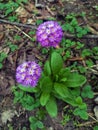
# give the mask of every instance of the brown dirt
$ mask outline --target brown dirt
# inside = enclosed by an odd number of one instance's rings
[[[47,56],[47,55],[41,53],[41,47],[38,46],[34,40],[34,42],[30,41],[30,39],[23,34],[23,31],[28,34],[28,32],[33,29],[27,28],[25,28],[21,27],[17,28],[13,25],[7,24],[5,24],[1,22],[0,25],[0,52],[5,52],[8,56],[3,62],[3,67],[0,71],[0,114],[2,117],[2,113],[6,111],[11,110],[11,113],[14,113],[10,121],[9,118],[6,123],[3,123],[1,119],[0,120],[0,130],[8,130],[10,125],[14,128],[11,130],[24,130],[21,128],[26,127],[26,130],[30,130],[29,125],[28,119],[29,115],[33,115],[35,113],[26,111],[19,105],[14,105],[13,102],[12,85],[13,87],[16,83],[15,78],[15,70],[18,65],[24,61],[32,60],[44,62],[46,60]],[[64,18],[67,14],[72,13],[80,14],[82,12],[86,12],[86,17],[88,21],[89,24],[94,28],[97,33],[98,29],[98,10],[95,9],[95,5],[98,5],[98,1],[96,0],[53,0],[53,2],[46,0],[39,0],[39,2],[43,7],[40,6],[36,8],[34,4],[35,3],[30,0],[29,1],[27,5],[26,4],[24,10],[25,10],[24,14],[19,14],[19,16],[20,22],[25,23],[29,21],[30,19],[32,24],[35,24],[36,19],[39,19],[46,20],[50,17],[55,18],[60,21],[61,20],[63,21]],[[45,120],[46,130],[93,130],[93,128],[92,128],[94,124],[92,124],[93,120],[91,118],[89,119],[90,125],[87,124],[87,125],[79,127],[75,127],[74,123],[76,121],[82,124],[86,122],[80,120],[80,119],[72,117],[72,120],[63,126],[62,126],[60,122],[62,120],[63,106],[66,104],[60,103],[59,102],[60,106],[61,107],[57,118],[55,119],[50,118],[47,114],[47,116]],[[86,44],[87,48],[93,48],[91,47],[98,44],[98,39],[91,39],[87,38],[89,39],[81,39],[81,42],[83,42]],[[17,51],[11,52],[9,48],[5,45],[8,41],[9,41],[20,47]],[[89,101],[87,101],[88,103],[88,111],[94,115],[93,110],[94,105],[95,105],[93,100]],[[20,35],[21,39],[19,41],[14,39],[15,34]],[[3,12],[0,11],[0,18],[6,19],[6,17],[3,17]],[[31,10],[37,11],[38,13],[35,17]],[[94,87],[95,82],[91,81],[91,82]],[[98,77],[95,74],[96,79],[96,81]],[[35,35],[31,35],[32,38]],[[98,61],[95,61],[95,63],[98,63]]]

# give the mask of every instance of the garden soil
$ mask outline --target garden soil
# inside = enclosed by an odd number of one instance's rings
[[[30,130],[30,124],[28,120],[29,116],[34,116],[35,111],[27,111],[23,108],[22,108],[20,104],[14,104],[13,101],[14,96],[13,95],[12,90],[12,86],[14,86],[17,84],[15,78],[15,71],[17,66],[24,61],[34,60],[38,62],[39,61],[44,63],[48,57],[48,54],[42,54],[40,46],[37,45],[36,41],[32,42],[29,37],[31,37],[35,38],[35,35],[25,35],[31,30],[33,30],[33,27],[37,27],[36,23],[35,25],[36,20],[42,20],[47,21],[48,18],[54,18],[58,21],[63,21],[64,23],[64,19],[69,13],[74,13],[78,15],[84,12],[86,13],[85,18],[85,19],[80,18],[82,19],[77,18],[78,21],[81,26],[81,24],[88,25],[91,29],[91,34],[87,37],[80,39],[79,40],[84,43],[85,43],[86,48],[93,49],[91,48],[98,45],[98,0],[38,0],[40,1],[34,0],[28,0],[28,3],[23,6],[19,6],[21,7],[13,13],[17,14],[19,19],[22,24],[22,25],[15,24],[15,25],[11,23],[7,23],[8,21],[3,11],[0,11],[0,19],[7,20],[6,24],[4,21],[0,21],[0,52],[3,52],[7,54],[7,58],[3,61],[3,67],[0,71],[0,130]],[[97,124],[98,120],[96,118],[94,114],[94,109],[93,111],[95,104],[94,99],[88,99],[84,101],[87,103],[88,110],[88,114],[89,112],[91,116],[88,121],[84,121],[77,117],[71,117],[71,119],[67,122],[65,122],[62,126],[63,114],[66,113],[70,108],[70,112],[72,108],[66,104],[60,101],[58,101],[58,105],[59,111],[58,116],[55,118],[51,118],[48,114],[43,121],[46,127],[46,130],[93,130],[93,127]],[[91,84],[93,86],[93,90],[97,93],[98,89],[95,88],[95,86],[98,86],[98,67],[96,70],[97,74],[93,73],[93,72],[87,75],[88,76],[88,80]],[[15,51],[11,51],[9,47],[5,45],[9,41],[14,44],[19,46],[19,49]],[[25,24],[28,23],[33,24],[32,28],[23,26],[21,26]],[[76,39],[70,36],[65,35],[65,39],[66,38]],[[15,38],[16,33],[17,34],[22,38],[19,39]],[[91,77],[94,77],[94,80],[90,80]],[[98,64],[97,60],[93,63]],[[66,111],[64,111],[64,107],[66,107]],[[33,9],[34,13],[31,13]],[[94,35],[91,38],[90,35]],[[94,98],[98,96],[97,94]],[[70,64],[70,61],[67,63]]]

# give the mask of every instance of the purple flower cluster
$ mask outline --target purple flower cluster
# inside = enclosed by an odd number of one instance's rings
[[[24,86],[35,87],[36,86],[39,79],[41,75],[41,69],[39,65],[32,61],[27,61],[29,62],[25,62],[17,67],[16,72],[16,78],[17,82],[23,85]]]
[[[53,21],[49,21],[45,22],[39,25],[39,27],[37,29],[36,38],[37,36],[37,41],[44,47],[52,47],[50,46],[54,47],[57,47],[61,40],[63,36],[63,32],[61,26],[57,23],[59,22]]]

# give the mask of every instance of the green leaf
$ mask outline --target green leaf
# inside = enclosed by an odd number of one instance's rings
[[[6,16],[12,12],[13,10],[14,9],[10,8],[6,10],[5,14]]]
[[[87,62],[86,63],[88,67],[90,67],[94,65],[94,62],[90,59],[85,61]]]
[[[35,35],[36,33],[36,31],[35,30],[31,30],[31,32],[30,30],[28,34],[31,35]]]
[[[47,76],[51,75],[51,70],[50,66],[49,61],[46,61],[46,62],[44,66],[44,74]]]
[[[74,17],[71,22],[70,24],[75,27],[77,24],[78,26],[78,22],[76,18]]]
[[[76,97],[80,95],[80,88],[75,87],[77,88],[71,89],[69,90],[71,94],[72,95]]]
[[[37,121],[37,127],[41,129],[45,127],[44,126],[42,122],[41,121]]]
[[[36,24],[39,25],[44,22],[43,21],[43,20],[38,19],[37,21],[36,19]]]
[[[21,41],[21,36],[20,36],[16,34],[14,37],[14,39],[19,41],[20,39]]]
[[[40,83],[40,87],[43,92],[46,93],[50,93],[52,89],[53,84],[50,78],[51,77],[45,76],[47,77],[42,77],[42,79]]]
[[[34,98],[32,96],[28,95],[23,95],[25,96],[21,98],[23,99],[20,100],[20,102],[25,109],[30,111],[34,109]]]
[[[42,106],[45,106],[50,97],[50,94],[48,93],[42,93],[40,98],[40,102]]]
[[[82,57],[91,56],[92,56],[92,51],[89,49],[84,49],[82,52]]]
[[[4,3],[0,3],[0,10],[3,10],[5,8],[5,4]]]
[[[94,126],[93,130],[98,130],[98,126]]]
[[[31,87],[23,86],[19,84],[18,87],[22,90],[28,92],[32,92],[30,93],[34,92],[38,92],[39,90],[39,88],[37,87]]]
[[[76,101],[78,104],[82,104],[82,98],[81,97],[77,97],[76,100]]]
[[[81,109],[87,109],[87,107],[86,103],[83,102],[81,97],[79,96],[75,99],[77,106]]]
[[[59,73],[59,77],[60,77],[59,81],[62,82],[63,81],[64,83],[64,79],[66,81],[68,76],[68,74],[69,76],[71,72],[70,72],[69,68],[62,68]]]
[[[52,117],[56,117],[57,115],[57,104],[55,98],[51,97],[47,103],[46,105],[46,109],[50,116]]]
[[[15,91],[14,94],[15,95],[14,98],[14,103],[20,102],[22,100],[24,93],[23,91]]]
[[[7,54],[3,52],[1,53],[0,54],[0,62],[4,62],[3,61],[7,56]]]
[[[89,85],[85,86],[82,90],[81,96],[84,98],[93,98],[94,96],[94,94],[92,90],[91,91],[91,87],[92,86]]]
[[[31,130],[37,130],[37,126],[36,121],[37,123],[37,118],[35,117],[31,117],[33,116],[29,117],[30,127]]]
[[[68,88],[64,85],[59,83],[55,83],[54,86],[54,88],[57,94],[58,94],[63,98],[69,97],[70,94],[69,93]]]
[[[30,129],[33,130],[37,130],[37,128],[36,123],[34,124],[30,124]]]
[[[63,78],[59,81],[63,82],[67,81],[67,78]]]
[[[42,54],[47,54],[49,50],[46,48],[42,48]]]
[[[76,28],[76,32],[81,32],[83,30],[82,27],[78,26]]]
[[[87,120],[88,120],[88,112],[87,114],[86,109],[84,109],[76,108],[73,113],[75,114],[73,115],[80,116],[82,119]]]
[[[36,117],[31,116],[30,115],[29,120],[31,123],[35,123],[37,121]]]
[[[2,69],[3,65],[4,64],[0,63],[0,69]]]
[[[84,76],[77,73],[71,73],[70,76],[69,74],[67,78],[66,76],[67,80],[64,84],[68,87],[79,87],[83,85],[86,81],[86,77],[84,77]]]
[[[51,65],[51,69],[54,75],[58,74],[61,69],[63,66],[63,60],[60,54],[56,52],[53,52],[51,55],[51,63],[50,61]]]
[[[77,68],[79,69],[80,73],[84,73],[88,70],[82,66],[78,66]]]
[[[37,128],[41,128],[40,129],[44,128],[44,126],[42,122],[35,117],[31,117],[33,116],[29,117],[30,125],[31,130],[37,130]]]

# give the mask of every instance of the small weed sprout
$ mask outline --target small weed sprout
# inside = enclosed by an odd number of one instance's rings
[[[7,58],[7,54],[3,52],[1,52],[0,55],[0,69],[2,69],[3,65],[3,61]]]

